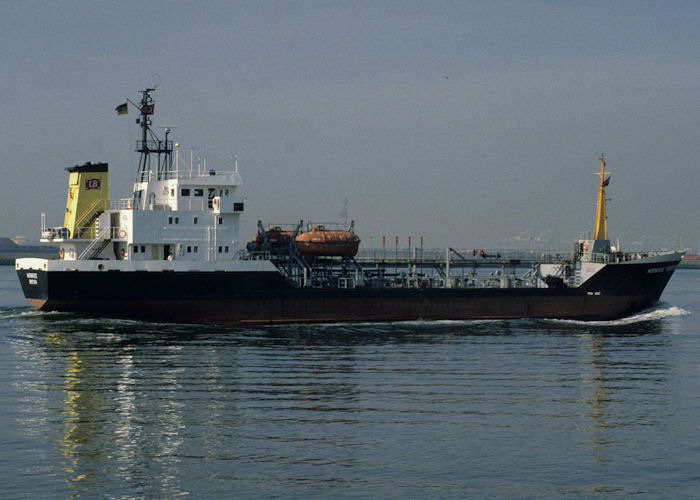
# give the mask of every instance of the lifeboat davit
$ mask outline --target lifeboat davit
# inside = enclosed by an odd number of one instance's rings
[[[247,247],[249,251],[259,251],[263,250],[263,244],[265,240],[268,242],[270,248],[265,250],[277,249],[289,247],[290,244],[294,235],[294,231],[284,231],[278,226],[273,226],[271,225],[266,228],[264,235],[261,233],[256,234],[252,241],[248,243]]]
[[[351,231],[343,230],[327,230],[323,225],[314,225],[310,231],[303,232],[296,237],[295,242],[296,248],[302,255],[309,256],[326,256],[353,257],[357,254],[360,241],[359,237]]]

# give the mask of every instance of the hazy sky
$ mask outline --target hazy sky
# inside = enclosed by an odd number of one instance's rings
[[[469,248],[526,247],[533,234],[564,248],[583,231],[593,231],[599,154],[604,151],[612,178],[608,194],[609,236],[627,243],[645,241],[659,246],[700,245],[700,1],[411,1],[37,2],[5,0],[0,7],[0,35],[2,58],[0,141],[0,236],[24,235],[38,239],[41,211],[46,210],[48,225],[62,225],[68,181],[64,168],[89,161],[110,163],[111,198],[129,197],[137,163],[135,114],[117,117],[114,108],[158,78],[155,125],[177,127],[171,136],[188,157],[190,147],[207,159],[207,167],[229,166],[231,155],[238,155],[248,203],[241,238],[252,237],[258,218],[267,223],[311,219],[319,221],[341,220],[344,198],[364,244],[378,246],[381,236],[405,238],[424,236],[424,246]]]

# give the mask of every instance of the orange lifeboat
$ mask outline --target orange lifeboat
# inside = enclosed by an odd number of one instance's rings
[[[359,237],[350,231],[342,230],[327,230],[323,225],[314,225],[310,231],[303,232],[296,237],[295,242],[296,248],[302,255],[309,256],[328,256],[353,257],[357,254],[360,241]]]

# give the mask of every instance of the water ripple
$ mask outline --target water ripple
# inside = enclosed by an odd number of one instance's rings
[[[697,489],[697,434],[700,394],[697,365],[700,349],[697,318],[697,295],[687,294],[684,308],[664,304],[623,321],[592,323],[543,320],[454,321],[278,326],[243,328],[152,323],[44,313],[12,306],[0,312],[0,399],[3,461],[0,478],[6,496],[69,497],[293,497],[587,497],[609,492],[656,497],[690,497]]]

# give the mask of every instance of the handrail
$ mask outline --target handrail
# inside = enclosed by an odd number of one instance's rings
[[[108,200],[100,198],[93,203],[89,208],[87,208],[80,218],[75,222],[75,227],[80,227],[80,225],[83,221],[85,219],[90,215],[94,214],[98,210],[95,210],[98,204],[107,202]],[[104,211],[105,209],[103,206],[102,210]]]
[[[133,198],[120,198],[122,199],[108,200],[109,204],[109,210],[118,210],[133,209]]]
[[[78,257],[77,260],[83,260],[88,253],[94,249],[94,247],[106,240],[105,236],[110,232],[112,226],[104,226],[99,232],[89,245],[84,249]]]

